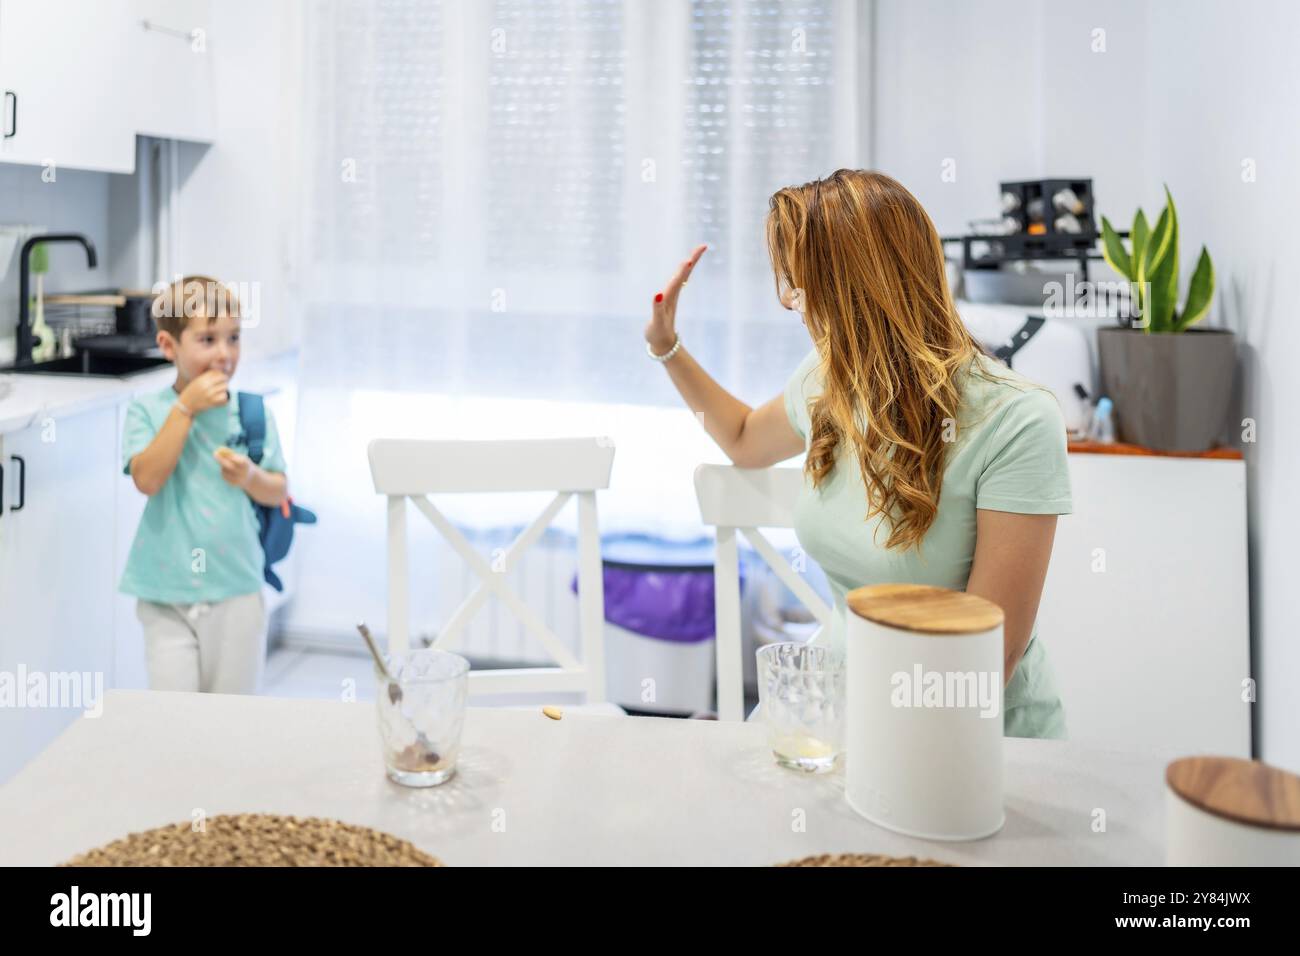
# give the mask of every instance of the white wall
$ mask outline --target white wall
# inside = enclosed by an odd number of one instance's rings
[[[875,129],[875,166],[898,177],[916,193],[944,233],[964,231],[967,219],[994,215],[998,179],[1056,175],[1092,176],[1100,212],[1127,224],[1139,202],[1151,213],[1162,201],[1161,182],[1168,183],[1180,211],[1183,286],[1203,242],[1215,260],[1219,288],[1208,324],[1233,327],[1242,340],[1241,412],[1258,422],[1258,442],[1243,446],[1249,468],[1253,661],[1259,696],[1255,717],[1257,756],[1300,772],[1300,645],[1293,592],[1300,566],[1293,542],[1300,529],[1300,505],[1292,489],[1300,469],[1300,427],[1292,410],[1300,401],[1295,359],[1300,353],[1300,326],[1288,301],[1289,279],[1300,256],[1300,186],[1295,177],[1300,167],[1300,71],[1293,48],[1300,31],[1300,5],[1276,0],[1236,3],[1187,0],[1039,4],[1030,0],[878,0],[878,94]],[[943,183],[940,163],[955,158],[957,181]],[[1253,160],[1257,180],[1243,182],[1242,161]],[[1092,51],[1097,28],[1105,30],[1105,52]]]
[[[943,235],[963,232],[968,219],[993,215],[999,179],[1035,177],[1042,168],[1040,85],[1023,79],[1039,74],[1036,37],[1041,30],[1040,5],[1032,0],[1004,0],[970,3],[880,1],[877,6],[875,43],[877,68],[872,148],[875,167],[898,178],[919,198]],[[955,179],[946,182],[942,174],[948,161],[954,162]]]
[[[294,287],[300,218],[296,154],[298,119],[301,107],[301,4],[296,0],[270,4],[247,0],[225,0],[214,4],[209,45],[214,54],[217,131],[214,145],[181,144],[178,267],[181,272],[210,274],[231,283],[259,283],[261,314],[259,325],[245,331],[245,354],[268,355],[296,345],[300,333],[298,299]]]
[[[1152,127],[1143,121],[1147,93],[1140,69],[1148,55],[1145,20],[1127,0],[1100,0],[1084,5],[1046,4],[1033,0],[879,0],[877,15],[877,77],[874,166],[901,179],[919,197],[943,235],[965,233],[969,219],[994,217],[1000,180],[1083,175],[1093,178],[1101,213],[1127,222],[1139,202],[1151,203],[1159,194],[1158,180],[1152,189],[1143,188],[1152,159],[1146,150]],[[1093,28],[1106,29],[1106,53],[1091,53]],[[955,178],[942,176],[945,159],[955,162]]]

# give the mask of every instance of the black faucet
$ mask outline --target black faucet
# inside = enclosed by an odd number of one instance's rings
[[[19,316],[16,333],[15,365],[30,364],[37,339],[31,329],[29,311],[30,285],[30,254],[35,245],[65,242],[79,243],[86,251],[88,267],[93,269],[97,267],[97,254],[93,243],[84,235],[73,233],[53,233],[30,237],[20,249],[20,263]]]

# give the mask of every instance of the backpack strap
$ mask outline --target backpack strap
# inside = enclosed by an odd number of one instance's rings
[[[248,456],[254,464],[259,464],[263,456],[266,431],[266,420],[263,396],[254,393],[238,392],[239,417],[248,445]]]

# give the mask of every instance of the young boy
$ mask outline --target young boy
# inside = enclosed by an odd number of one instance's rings
[[[238,301],[228,288],[210,277],[193,276],[180,279],[155,299],[153,310],[160,349],[176,368],[176,381],[160,392],[135,400],[128,409],[123,442],[124,469],[148,500],[119,589],[138,598],[137,614],[143,626],[149,682],[151,689],[253,694],[258,691],[265,658],[265,610],[262,592],[264,562],[257,517],[249,500],[274,507],[288,494],[285,467],[275,422],[268,407],[264,451],[260,466],[251,462],[235,396],[227,389],[240,357],[240,314]]]

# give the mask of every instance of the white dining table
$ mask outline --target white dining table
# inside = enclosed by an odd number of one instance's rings
[[[100,717],[81,717],[0,789],[0,865],[51,865],[136,831],[218,814],[255,812],[323,817],[375,828],[404,838],[450,865],[768,865],[824,853],[867,853],[922,857],[961,865],[1158,865],[1163,863],[1163,771],[1172,754],[1103,752],[1070,741],[1005,739],[1005,826],[993,837],[971,842],[940,842],[903,837],[860,818],[845,802],[843,770],[814,776],[776,766],[760,724],[567,713],[555,721],[536,709],[469,708],[457,775],[442,786],[414,790],[389,782],[383,770],[374,703],[138,691],[109,691]]]

